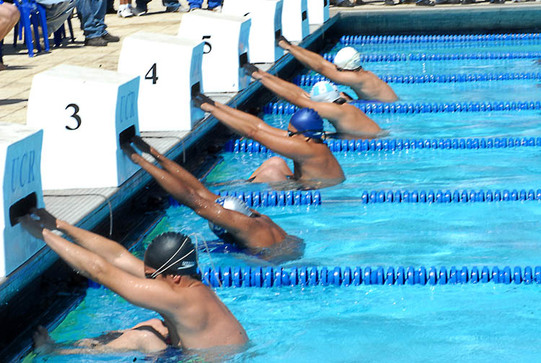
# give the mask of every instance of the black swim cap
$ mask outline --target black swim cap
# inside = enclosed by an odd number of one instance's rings
[[[144,256],[144,264],[157,270],[152,275],[152,279],[161,274],[184,275],[192,275],[197,274],[197,267],[196,250],[194,245],[189,237],[183,234],[174,232],[166,232],[156,237],[149,245]]]

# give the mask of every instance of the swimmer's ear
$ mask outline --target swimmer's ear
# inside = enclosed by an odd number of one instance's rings
[[[151,154],[150,148],[151,148],[149,144],[142,139],[139,135],[136,135],[132,137],[131,142],[140,150],[145,153],[150,154]]]

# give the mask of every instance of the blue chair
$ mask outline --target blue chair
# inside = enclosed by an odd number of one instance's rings
[[[53,33],[54,35],[54,43],[55,47],[60,47],[62,40],[67,37],[66,36],[65,24],[63,24],[60,28]],[[68,27],[70,34],[70,39],[72,43],[75,41],[72,24],[70,18],[68,18],[67,21]]]
[[[41,25],[44,42],[44,50],[48,52],[50,50],[48,36],[45,8],[34,0],[15,0],[14,4],[16,5],[20,13],[20,19],[18,24],[16,25],[14,33],[14,48],[17,44],[17,35],[21,40],[24,32],[24,38],[28,51],[29,57],[34,57],[34,46],[32,38],[32,33],[31,26],[33,26],[35,43],[36,43],[35,49],[41,53],[41,49],[39,33],[39,28]]]

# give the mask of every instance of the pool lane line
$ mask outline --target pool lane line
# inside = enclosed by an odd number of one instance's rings
[[[296,190],[282,191],[221,191],[216,194],[223,196],[233,196],[242,200],[250,207],[268,207],[309,206],[336,203],[349,203],[353,202],[361,204],[403,203],[422,204],[479,203],[541,201],[541,189],[514,189],[466,189],[444,190],[440,189],[418,190],[386,190],[372,191],[366,190],[358,192],[359,197],[344,199],[326,199],[319,190],[311,191],[300,191]],[[176,207],[181,206],[176,200],[170,198],[170,207]]]
[[[537,80],[541,79],[541,72],[524,72],[520,73],[495,73],[449,74],[437,74],[415,75],[380,75],[379,78],[388,83],[414,84],[437,83],[460,83],[469,82],[492,81],[525,80]],[[292,82],[299,86],[311,86],[320,81],[330,81],[327,77],[320,75],[297,75]]]
[[[501,33],[499,34],[488,34],[448,35],[395,35],[373,36],[343,35],[340,39],[340,44],[347,45],[382,44],[409,44],[432,43],[437,43],[444,46],[445,43],[458,43],[471,42],[475,43],[479,42],[488,43],[487,46],[493,46],[495,42],[507,44],[538,44],[541,40],[541,33]]]
[[[355,101],[349,102],[367,114],[393,114],[398,113],[411,114],[434,113],[476,112],[507,111],[532,110],[541,110],[541,101],[503,101],[481,102],[476,101],[466,102],[403,102],[387,103],[360,101]],[[270,102],[263,107],[263,113],[266,115],[293,115],[298,109],[298,107],[287,102]]]
[[[479,268],[475,266],[458,268],[454,266],[437,268],[433,266],[429,267],[389,267],[385,270],[382,266],[374,267],[315,267],[311,266],[286,268],[280,267],[260,267],[219,267],[215,270],[209,267],[203,269],[203,282],[213,287],[254,287],[317,286],[334,286],[338,287],[368,285],[448,285],[481,284],[492,282],[496,284],[511,284],[520,285],[541,284],[541,266],[510,267],[506,266],[502,268],[497,266],[491,268],[484,266]]]
[[[324,141],[333,153],[344,152],[367,152],[390,151],[413,150],[418,149],[441,150],[478,150],[503,149],[531,147],[541,147],[541,137],[526,137],[516,138],[512,137],[504,138],[461,138],[409,139],[376,139],[368,140],[358,139],[354,140],[340,139],[329,139]],[[248,139],[231,139],[224,146],[224,152],[245,153],[275,154],[275,153],[258,142]]]
[[[537,59],[541,58],[541,52],[479,52],[475,53],[404,53],[382,54],[360,54],[360,63],[377,62],[391,62],[414,61],[430,61],[483,60],[525,59]],[[326,53],[321,56],[328,61],[333,62],[335,54]]]

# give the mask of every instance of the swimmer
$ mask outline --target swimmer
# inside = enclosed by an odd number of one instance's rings
[[[76,227],[51,215],[44,209],[35,209],[18,220],[22,226],[35,237],[41,239],[69,265],[78,273],[96,282],[105,286],[133,304],[157,312],[163,319],[163,324],[167,329],[167,335],[160,333],[158,337],[175,348],[196,349],[207,349],[213,347],[242,347],[248,340],[247,334],[239,322],[211,289],[202,283],[201,276],[197,271],[196,248],[188,236],[173,232],[164,233],[154,238],[146,250],[143,261],[134,256],[124,247],[118,243],[96,234]],[[140,345],[134,340],[150,330],[136,330],[132,333],[137,337],[125,336],[121,346],[116,348],[111,342],[103,344],[110,349],[124,350],[141,349]],[[51,231],[58,230],[74,239],[73,243]],[[153,344],[148,350],[161,349],[163,345]]]
[[[277,39],[277,44],[282,48],[289,51],[295,58],[305,66],[339,84],[351,87],[357,95],[360,100],[387,102],[394,102],[398,100],[397,96],[390,86],[373,73],[363,69],[360,63],[360,54],[353,47],[346,47],[342,49],[335,55],[334,64],[326,60],[318,54],[290,43],[285,37],[282,36]]]
[[[123,149],[133,162],[139,165],[146,171],[153,176],[157,183],[175,198],[179,202],[190,208],[200,216],[208,220],[210,229],[221,239],[252,255],[277,263],[300,258],[304,250],[304,243],[302,239],[289,235],[269,217],[249,208],[241,199],[233,197],[221,197],[211,192],[196,178],[182,167],[164,156],[148,144],[140,136],[136,136],[131,140],[139,149],[155,158],[162,168],[160,168],[146,160],[140,155],[128,144],[121,145]]]
[[[337,132],[337,137],[346,139],[369,138],[374,138],[381,135],[382,129],[360,109],[352,105],[347,103],[351,98],[342,92],[339,92],[335,85],[327,81],[322,81],[315,84],[309,94],[295,84],[286,81],[259,69],[251,64],[247,64],[243,67],[253,78],[258,80],[267,88],[279,96],[301,108],[310,108],[315,110],[322,117],[326,119],[333,124]]]
[[[284,130],[272,127],[257,117],[214,101],[202,94],[198,94],[194,99],[201,109],[210,113],[222,123],[234,131],[258,142],[276,153],[293,160],[294,170],[291,170],[284,159],[280,157],[272,157],[259,166],[252,174],[248,180],[259,183],[283,183],[289,181],[294,181],[297,187],[304,189],[315,189],[341,184],[345,179],[342,168],[326,144],[323,143],[323,121],[316,111],[307,108],[301,109],[292,116],[289,123],[288,130]]]

